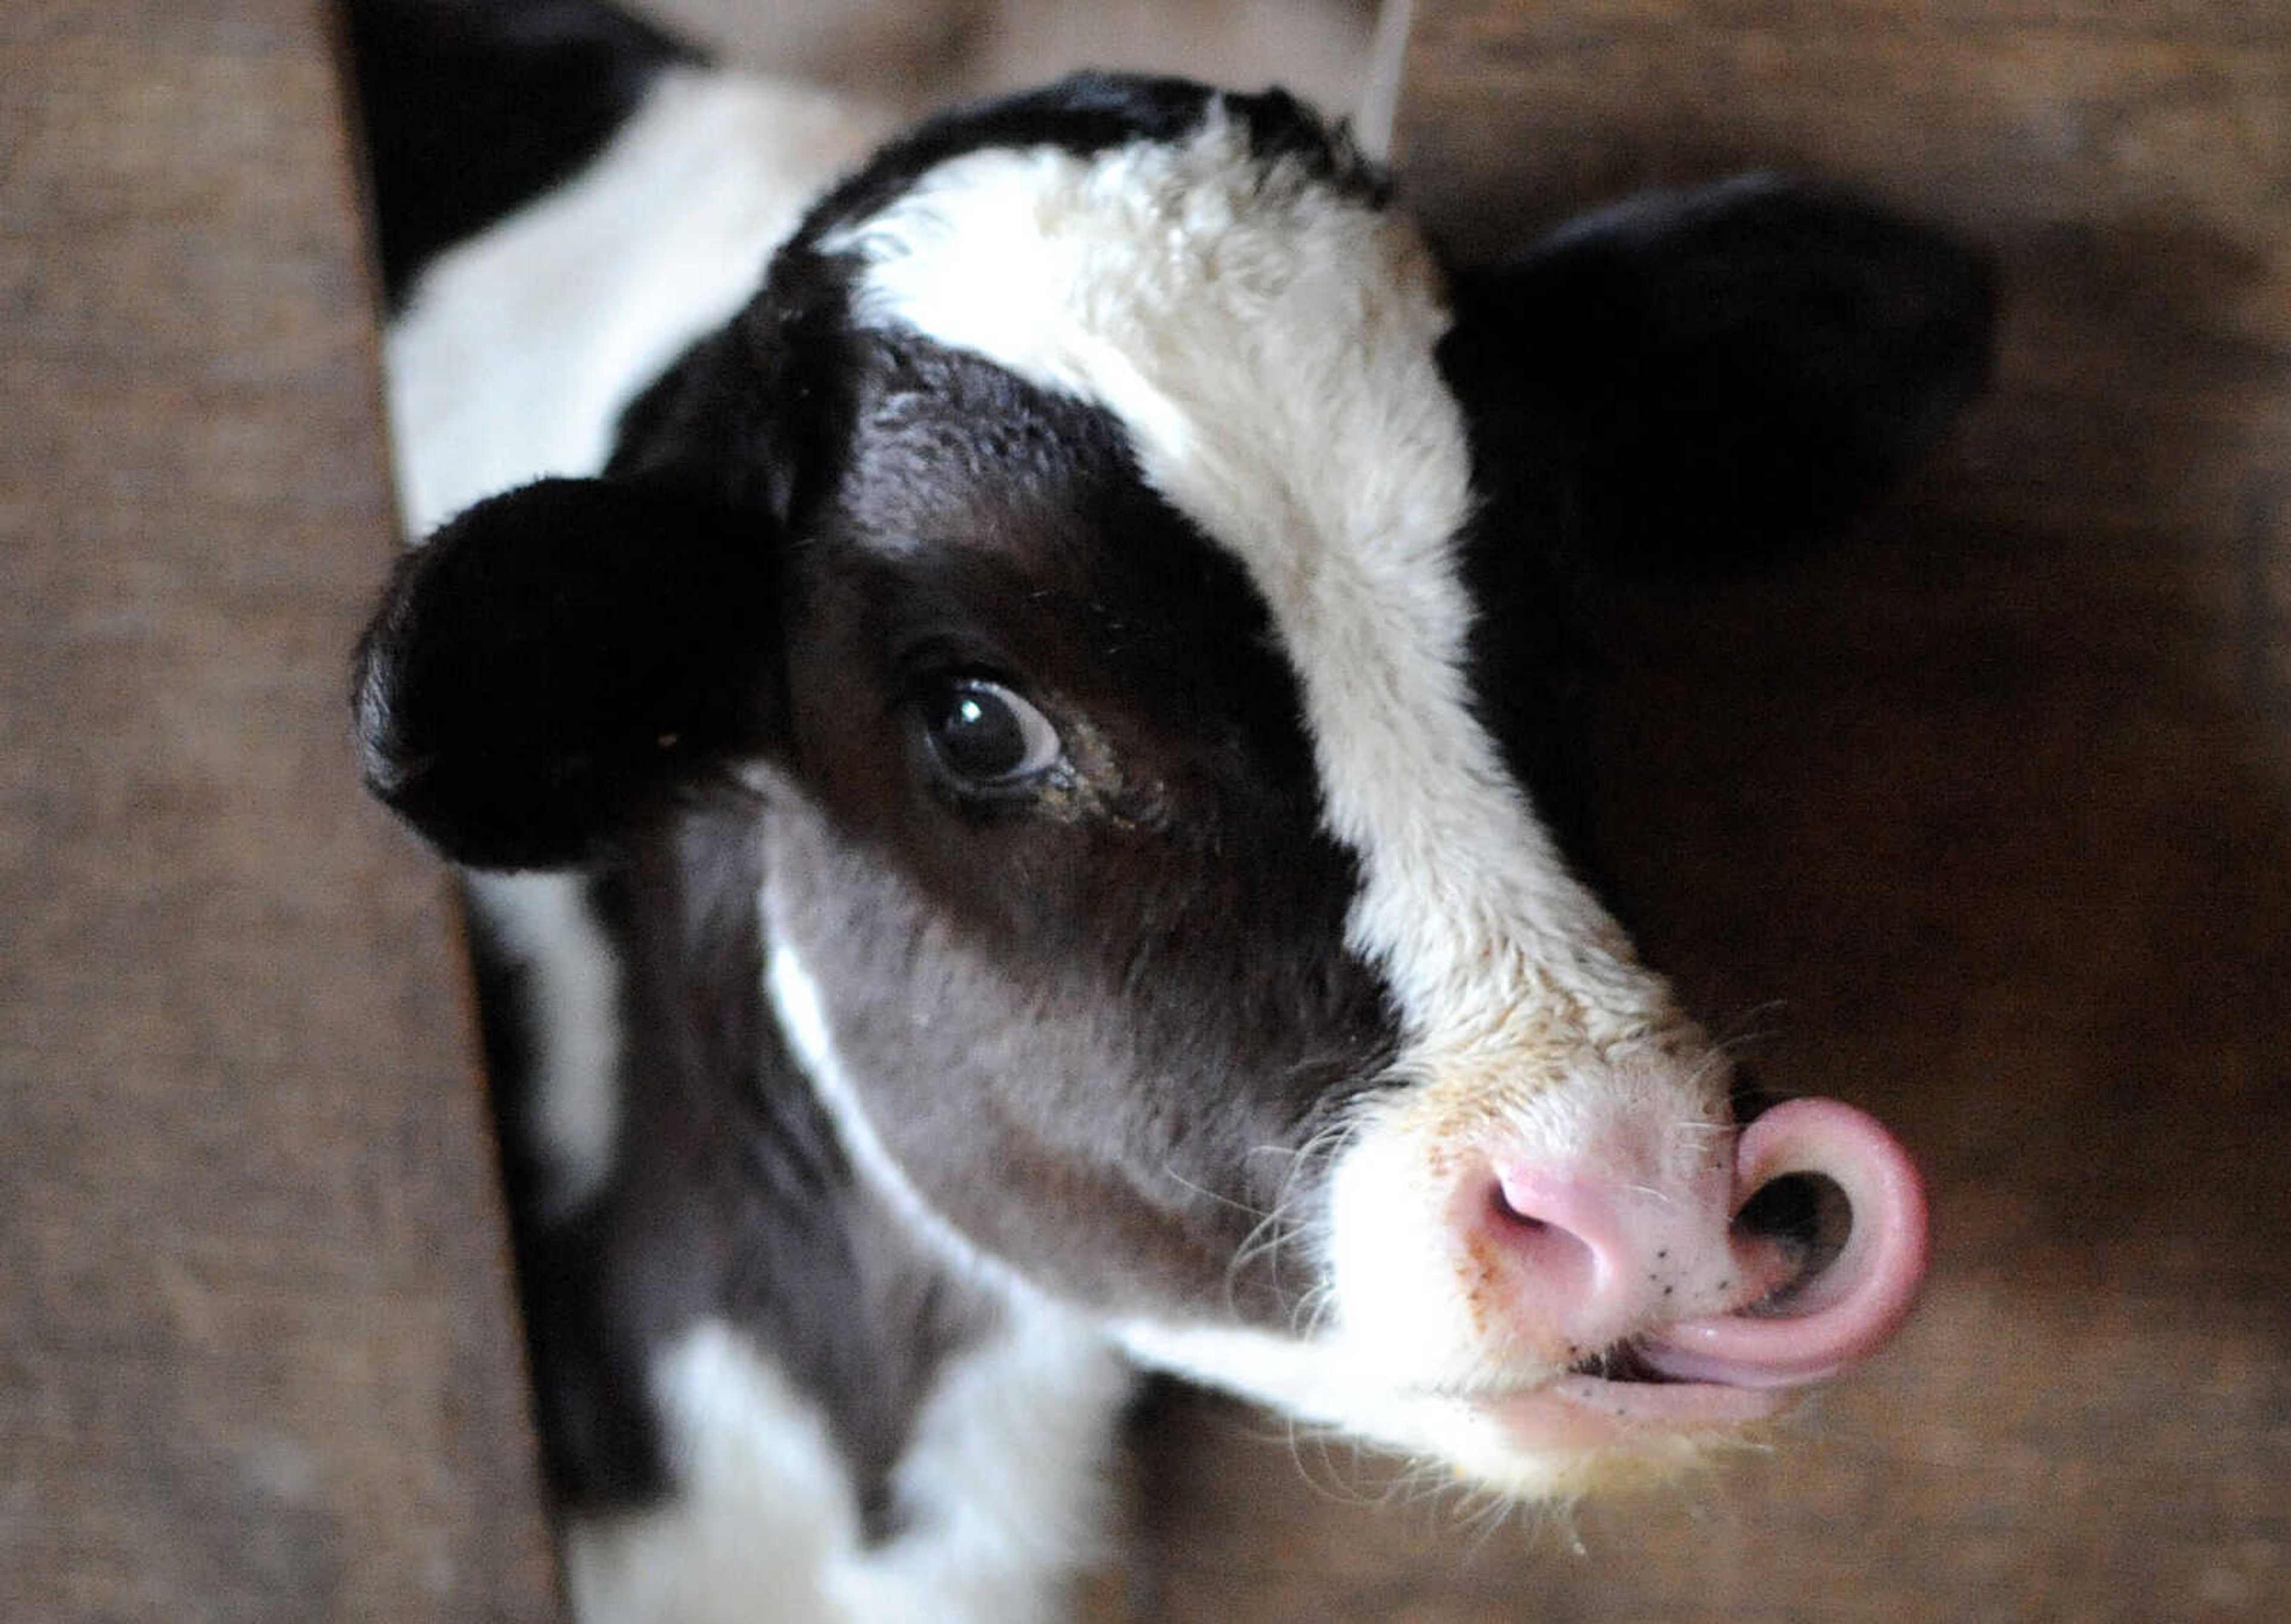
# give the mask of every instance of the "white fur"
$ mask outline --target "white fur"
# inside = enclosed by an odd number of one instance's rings
[[[1194,138],[1079,157],[1055,149],[985,150],[949,160],[883,211],[830,243],[861,258],[862,318],[979,354],[1035,384],[1105,405],[1125,426],[1148,480],[1243,562],[1267,602],[1300,681],[1331,832],[1361,856],[1364,884],[1347,922],[1351,945],[1388,976],[1405,1028],[1396,1074],[1416,1083],[1367,1109],[1336,1161],[1324,1257],[1333,1277],[1328,1357],[1364,1381],[1481,1381],[1503,1347],[1472,1322],[1450,1216],[1457,1153],[1562,1156],[1655,1099],[1668,1121],[1704,1125],[1718,1108],[1709,1083],[1681,1065],[1635,1063],[1688,1031],[1661,981],[1638,966],[1620,929],[1566,869],[1470,708],[1463,672],[1471,613],[1454,550],[1474,507],[1465,423],[1433,357],[1450,321],[1436,268],[1409,225],[1285,168],[1264,175],[1237,125],[1214,114]],[[1227,1339],[1186,1367],[1278,1400],[1344,1387],[1337,1373],[1264,1386]],[[1364,1391],[1345,1419],[1365,1428],[1396,1400]]]
[[[701,1324],[655,1363],[651,1380],[679,1492],[655,1510],[571,1521],[563,1542],[570,1601],[583,1624],[749,1624],[766,1619],[811,1624],[839,1618],[825,1589],[832,1567],[859,1547],[852,1487],[821,1416],[739,1332],[719,1323]]]
[[[914,1529],[840,1572],[836,1588],[850,1619],[890,1624],[930,1624],[937,1620],[1022,1624],[1059,1617],[1072,1578],[1103,1553],[1112,1510],[1109,1470],[1117,1419],[1134,1383],[1131,1370],[1095,1329],[1055,1306],[1021,1301],[1009,1305],[1009,1323],[997,1339],[961,1357],[944,1373],[917,1423],[914,1437],[896,1472],[896,1490],[917,1514]]]
[[[695,340],[728,319],[757,291],[768,255],[831,179],[868,152],[886,131],[873,112],[797,87],[680,68],[663,75],[642,108],[588,170],[428,267],[385,342],[387,394],[403,519],[417,538],[480,498],[543,476],[593,474],[607,458],[614,422],[632,395]]]
[[[915,1514],[912,1529],[872,1549],[861,1540],[852,1483],[820,1414],[740,1332],[719,1322],[700,1324],[657,1361],[652,1376],[679,1491],[656,1509],[575,1520],[566,1533],[567,1573],[575,1612],[585,1620],[727,1624],[1022,1624],[1057,1618],[1073,1575],[1098,1554],[1108,1497],[1105,1467],[1128,1374],[1101,1340],[1055,1310],[1020,1317],[946,1367],[921,1411],[894,1482],[896,1495]]]
[[[545,1220],[566,1217],[594,1197],[609,1175],[619,1129],[620,974],[618,964],[590,908],[581,876],[563,873],[471,874],[468,878],[470,900],[505,956],[524,973],[527,985],[535,1087],[526,1127],[544,1171],[540,1209]]]
[[[1356,1357],[1346,1341],[1316,1344],[1250,1328],[1129,1320],[1113,1327],[1117,1343],[1140,1364],[1260,1403],[1306,1428],[1321,1428],[1419,1460],[1436,1461],[1464,1480],[1527,1500],[1571,1491],[1583,1462],[1568,1455],[1524,1451],[1499,1419],[1461,1392],[1392,1381],[1388,1372]]]

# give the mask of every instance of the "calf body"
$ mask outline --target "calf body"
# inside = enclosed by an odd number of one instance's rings
[[[388,130],[409,40],[506,59],[577,107],[539,196],[449,247],[391,221],[445,179],[383,172],[391,401],[410,527],[436,535],[403,565],[359,654],[358,715],[369,781],[470,876],[543,1424],[577,1596],[592,1617],[1043,1617],[1094,1537],[1109,1435],[1137,1365],[1178,1371],[1525,1498],[1671,1467],[1881,1345],[1908,1311],[1925,1245],[1915,1172],[1885,1131],[1843,1105],[1799,1100],[1737,1127],[1727,1066],[1589,888],[1569,698],[1569,599],[1582,571],[1668,559],[1704,569],[1833,527],[1925,441],[1980,379],[1989,318],[1982,268],[1950,245],[1848,200],[1765,180],[1639,200],[1475,274],[1444,268],[1348,143],[1287,97],[1097,76],[946,117],[890,141],[843,109],[715,74],[619,19],[559,7],[365,11],[369,116]],[[1791,1234],[1750,1198],[1814,1179],[1842,1190],[1849,1234]]]

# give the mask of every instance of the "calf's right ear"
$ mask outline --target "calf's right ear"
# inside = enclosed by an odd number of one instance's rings
[[[478,502],[402,559],[357,651],[352,704],[366,785],[450,859],[480,868],[555,868],[591,862],[696,789],[727,780],[729,763],[769,751],[780,736],[784,714],[773,520],[631,481],[551,478]]]
[[[1825,186],[1756,174],[1698,189],[1648,194],[1571,223],[1515,259],[1458,278],[1458,324],[1446,349],[1459,390],[1488,424],[1520,420],[1555,430],[1578,504],[1580,558],[1592,565],[1707,574],[1782,553],[1834,533],[1898,478],[1987,382],[1997,295],[1989,258],[1931,228]]]

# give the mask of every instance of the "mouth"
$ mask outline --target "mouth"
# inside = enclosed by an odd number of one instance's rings
[[[1498,1424],[1514,1446],[1535,1451],[1588,1450],[1628,1442],[1634,1434],[1658,1434],[1667,1439],[1680,1434],[1732,1429],[1772,1419],[1796,1396],[1789,1388],[1752,1387],[1675,1376],[1664,1371],[1634,1341],[1586,1357],[1541,1386],[1475,1397],[1471,1406]]]
[[[1519,1446],[1532,1449],[1590,1448],[1628,1442],[1634,1433],[1675,1435],[1731,1429],[1771,1419],[1789,1405],[1802,1381],[1702,1357],[1693,1348],[1700,1326],[1691,1325],[1628,1339],[1579,1358],[1547,1383],[1474,1400]],[[1733,1321],[1788,1320],[1821,1292],[1824,1278],[1844,1253],[1851,1234],[1851,1209],[1836,1186],[1826,1179],[1789,1175],[1765,1186],[1735,1219],[1738,1231],[1767,1261],[1764,1289],[1724,1317]]]
[[[1630,1451],[1636,1443],[1669,1453],[1699,1435],[1722,1435],[1773,1418],[1794,1396],[1787,1392],[1736,1387],[1721,1383],[1656,1379],[1636,1380],[1569,1373],[1539,1387],[1470,1400],[1472,1410],[1497,1427],[1508,1447],[1539,1458]]]
[[[1651,1361],[1636,1339],[1588,1355],[1565,1369],[1561,1379],[1580,1379],[1612,1386],[1667,1386],[1696,1385],[1668,1374]]]

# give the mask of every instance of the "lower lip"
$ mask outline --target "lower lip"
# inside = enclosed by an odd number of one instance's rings
[[[1534,1390],[1480,1400],[1476,1405],[1503,1426],[1517,1444],[1531,1449],[1586,1448],[1613,1443],[1644,1428],[1673,1433],[1734,1427],[1770,1419],[1788,1403],[1788,1393],[1696,1382],[1617,1382],[1570,1375]]]

